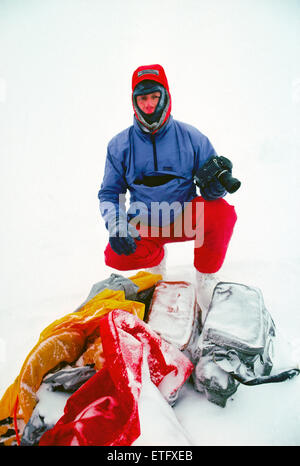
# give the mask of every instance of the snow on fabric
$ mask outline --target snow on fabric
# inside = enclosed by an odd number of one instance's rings
[[[87,341],[92,336],[99,337],[99,325],[101,318],[112,310],[120,308],[142,319],[144,315],[144,304],[134,301],[125,300],[124,291],[116,291],[105,289],[82,307],[80,311],[71,313],[55,321],[43,330],[37,343],[28,355],[24,362],[18,377],[12,385],[8,388],[0,402],[0,420],[13,415],[13,410],[18,397],[19,403],[18,415],[27,423],[36,404],[37,400],[36,393],[45,374],[62,362],[72,363],[80,357]]]
[[[275,325],[271,316],[265,306],[261,289],[243,284],[228,282],[219,282],[215,288],[208,312],[199,338],[194,360],[198,360],[193,376],[196,389],[205,394],[209,400],[225,408],[228,398],[235,393],[240,382],[251,385],[264,383],[284,381],[299,374],[299,368],[283,371],[278,374],[270,376],[273,365],[272,357],[275,333]]]
[[[197,305],[194,286],[190,283],[181,281],[160,281],[155,288],[147,320],[146,320],[153,329],[169,342],[175,345],[181,350],[185,350],[190,341],[197,316]]]
[[[167,375],[173,373],[172,383],[165,387],[163,395],[167,399],[171,398],[174,393],[181,388],[192,372],[194,367],[190,361],[175,347],[162,340],[150,327],[135,316],[120,310],[114,310],[105,316],[100,323],[100,331],[106,362],[105,367],[99,371],[70,397],[66,404],[64,414],[53,429],[46,432],[40,441],[40,445],[109,445],[120,446],[131,445],[141,434],[138,406],[142,385],[143,354],[148,365],[151,381],[159,389],[160,385]]]
[[[131,446],[135,446],[187,446],[192,444],[187,434],[178,420],[173,409],[163,396],[161,390],[162,382],[158,389],[150,378],[149,368],[146,357],[144,358],[142,372],[142,386],[138,406],[141,434],[137,440]],[[155,428],[153,428],[153,419],[155,419]],[[167,375],[164,380],[169,377]]]

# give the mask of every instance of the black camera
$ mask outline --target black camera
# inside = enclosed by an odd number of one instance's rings
[[[232,177],[232,168],[233,166],[231,161],[225,157],[221,156],[213,156],[206,162],[196,174],[194,178],[197,185],[201,188],[205,188],[209,183],[215,179],[217,179],[221,184],[229,193],[233,193],[237,191],[241,185],[241,182],[237,179]]]

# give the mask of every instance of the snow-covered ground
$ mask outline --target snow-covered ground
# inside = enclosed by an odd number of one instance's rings
[[[0,195],[1,210],[0,397],[17,375],[26,356],[36,342],[41,331],[55,319],[72,311],[85,299],[93,283],[107,277],[112,271],[103,264],[103,250],[107,241],[107,234],[98,211],[97,193],[103,172],[107,143],[112,136],[132,123],[130,87],[132,71],[141,64],[161,63],[166,70],[173,100],[173,117],[196,126],[209,137],[219,154],[232,158],[234,165],[234,175],[242,180],[241,190],[226,199],[235,206],[239,217],[225,263],[219,274],[221,278],[258,286],[262,290],[266,305],[277,326],[274,369],[290,367],[300,361],[300,322],[299,301],[300,255],[299,237],[300,107],[300,5],[298,1],[264,0],[159,0],[147,1],[37,0],[1,0],[0,5]],[[240,387],[224,409],[210,403],[190,386],[186,385],[175,408],[176,416],[195,445],[300,445],[300,376],[284,383],[251,387]],[[192,243],[168,246],[168,278],[194,279],[192,267],[193,254]]]

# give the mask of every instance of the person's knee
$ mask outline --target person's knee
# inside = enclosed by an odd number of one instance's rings
[[[110,267],[114,268],[121,271],[132,270],[146,268],[157,266],[162,260],[164,256],[164,251],[163,247],[159,242],[143,238],[142,240],[137,242],[137,247],[134,253],[128,255],[120,254],[120,255],[113,251],[109,243],[104,252],[105,264]]]
[[[221,198],[211,201],[206,201],[204,208],[204,222],[206,218],[206,222],[209,228],[211,226],[218,228],[232,230],[237,220],[237,215],[234,205],[229,204],[225,199]]]

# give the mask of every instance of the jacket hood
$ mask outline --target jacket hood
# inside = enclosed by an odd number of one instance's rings
[[[165,123],[168,119],[170,115],[171,111],[171,97],[168,83],[166,75],[164,70],[162,66],[158,64],[153,65],[141,66],[136,69],[133,74],[132,79],[132,102],[135,116],[139,123],[145,130],[154,133],[160,129]],[[133,94],[136,87],[141,81],[155,81],[165,89],[166,93],[166,102],[163,108],[158,120],[152,123],[146,121],[138,107],[137,107],[135,98]]]

